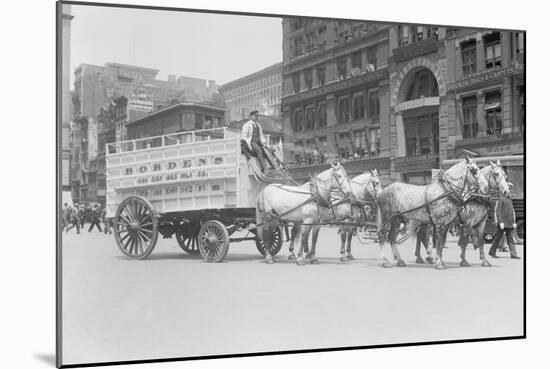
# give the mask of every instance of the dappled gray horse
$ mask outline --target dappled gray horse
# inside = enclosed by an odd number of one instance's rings
[[[481,266],[491,266],[490,262],[486,259],[484,249],[484,232],[488,213],[491,207],[490,200],[490,194],[497,194],[503,195],[509,192],[509,188],[505,173],[501,166],[499,160],[495,163],[491,161],[490,164],[481,169],[481,173],[488,183],[488,194],[478,194],[471,197],[460,210],[456,223],[461,226],[459,228],[459,238],[458,243],[461,248],[461,252],[460,256],[461,260],[460,265],[464,267],[470,266],[470,264],[466,259],[466,249],[470,236],[476,248],[479,248],[479,256],[482,261]],[[416,253],[420,259],[420,245],[417,243]],[[426,247],[426,251],[430,254],[427,259],[430,260],[431,256],[431,250]],[[423,224],[422,227],[427,227],[429,224]],[[442,237],[446,239],[446,234]]]
[[[329,223],[332,222],[357,222],[363,217],[362,214],[365,206],[373,201],[381,189],[378,175],[378,171],[374,169],[356,176],[350,180],[351,196],[344,199],[336,197],[328,207],[319,207],[319,213],[321,222]],[[311,250],[307,253],[306,258],[310,260],[312,264],[318,263],[316,256],[316,245],[321,225],[314,225],[308,228],[297,223],[293,227],[291,234],[291,238],[289,252],[290,252],[289,259],[295,259],[294,248],[294,244],[300,233],[302,242],[309,238],[309,233],[312,229],[312,239]],[[351,247],[348,243],[347,255],[344,254],[343,244],[342,243],[341,256],[341,261],[352,260]],[[305,262],[299,254],[297,261],[297,265],[303,265]],[[352,225],[344,225],[344,229],[357,227]],[[302,247],[307,247],[307,243]]]
[[[300,186],[291,186],[276,184],[271,184],[264,188],[258,196],[256,209],[257,235],[266,245],[270,245],[272,241],[273,229],[282,222],[301,222],[308,231],[312,224],[320,222],[319,207],[330,205],[331,197],[335,192],[346,198],[351,195],[351,187],[345,169],[338,163],[316,176],[310,181]],[[269,247],[265,247],[265,261],[270,264],[274,262]],[[303,255],[303,247],[307,245],[307,238],[302,240],[299,254]]]
[[[442,258],[443,239],[442,235],[446,233],[449,226],[458,216],[460,210],[473,194],[487,191],[488,185],[487,181],[475,163],[468,158],[445,171],[441,172],[436,182],[423,186],[395,182],[381,191],[377,198],[377,219],[381,257],[384,267],[392,267],[392,263],[385,257],[384,250],[388,232],[388,224],[391,232],[391,223],[398,217],[403,217],[409,221],[410,232],[416,230],[422,223],[429,223],[435,226],[434,242],[437,252],[436,269],[442,269],[446,268]],[[400,255],[395,243],[395,233],[389,239],[392,251],[398,266],[406,266]]]

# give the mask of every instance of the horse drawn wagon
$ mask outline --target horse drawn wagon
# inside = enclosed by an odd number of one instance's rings
[[[256,200],[260,191],[270,182],[286,182],[290,179],[279,161],[273,156],[268,156],[276,176],[267,176],[259,171],[256,162],[241,154],[240,134],[225,127],[204,130],[190,131],[108,144],[106,152],[107,172],[107,217],[113,218],[115,240],[121,252],[129,258],[143,259],[150,255],[156,245],[159,234],[166,238],[175,237],[180,247],[189,254],[195,255],[199,254],[208,262],[221,262],[227,254],[230,242],[254,240],[259,253],[264,253],[264,244],[256,237],[255,222]],[[283,243],[281,227],[274,229],[269,248],[271,254],[277,254]],[[246,231],[245,237],[231,237],[237,230]]]

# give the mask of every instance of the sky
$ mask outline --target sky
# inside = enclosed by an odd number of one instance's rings
[[[129,64],[158,69],[157,79],[166,80],[169,74],[182,75],[210,80],[214,80],[219,84],[223,84],[282,61],[282,20],[277,18],[178,12],[72,5],[71,13],[74,17],[71,23],[71,87],[72,89],[75,68],[82,63],[103,65],[107,62]]]

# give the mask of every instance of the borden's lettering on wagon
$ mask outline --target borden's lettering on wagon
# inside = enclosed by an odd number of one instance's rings
[[[223,157],[203,157],[195,159],[195,163],[190,159],[186,159],[178,161],[170,161],[162,163],[145,164],[134,167],[126,167],[123,172],[127,176],[138,174],[142,174],[154,172],[166,171],[180,169],[186,169],[191,168],[195,166],[200,167],[208,165],[222,165],[224,162]]]

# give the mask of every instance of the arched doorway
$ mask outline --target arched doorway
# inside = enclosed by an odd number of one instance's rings
[[[404,182],[418,184],[426,184],[431,182],[433,169],[439,168],[440,132],[439,120],[440,114],[440,96],[442,92],[441,86],[442,82],[440,73],[429,65],[412,65],[408,68],[404,68],[398,79],[394,90],[393,109],[398,145],[395,163],[396,179]]]

